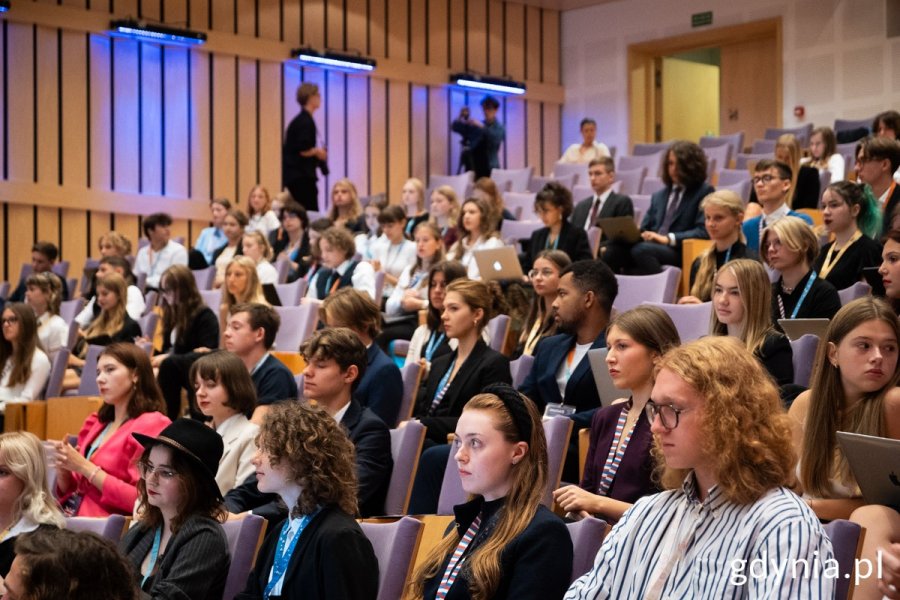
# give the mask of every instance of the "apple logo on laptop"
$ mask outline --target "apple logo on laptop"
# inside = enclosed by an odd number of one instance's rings
[[[494,270],[498,272],[502,270],[502,266],[500,261],[494,261],[493,266]]]
[[[889,476],[889,478],[891,482],[894,486],[896,486],[900,487],[900,479],[898,479],[897,475],[892,471]]]

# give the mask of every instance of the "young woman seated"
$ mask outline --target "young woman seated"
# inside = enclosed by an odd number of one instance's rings
[[[375,301],[380,305],[389,297],[403,272],[416,262],[416,244],[408,239],[405,235],[407,220],[403,207],[396,205],[389,205],[379,213],[378,221],[386,243],[379,245],[375,251],[375,256],[371,263],[373,270],[384,272],[383,298],[379,298]]]
[[[81,329],[86,329],[100,313],[101,309],[97,301],[97,282],[102,278],[114,273],[119,274],[125,280],[127,287],[125,309],[129,316],[135,321],[139,320],[145,311],[146,305],[143,293],[136,283],[135,277],[131,269],[131,265],[127,259],[117,256],[104,256],[100,261],[95,273],[90,294],[84,307],[78,314],[75,319]]]
[[[467,269],[469,279],[480,279],[480,272],[474,256],[474,251],[499,248],[505,246],[496,229],[493,207],[484,200],[473,198],[469,198],[463,203],[460,233],[460,239],[450,248],[447,259],[460,261]]]
[[[225,286],[222,293],[222,303],[219,309],[219,320],[220,342],[225,330],[225,324],[230,316],[232,306],[245,303],[253,303],[270,304],[266,298],[257,274],[256,265],[253,260],[245,256],[236,256],[227,266],[225,276]]]
[[[589,260],[594,258],[584,229],[573,225],[568,221],[573,209],[572,193],[559,182],[550,182],[536,195],[534,210],[545,226],[533,232],[528,245],[528,254],[525,265],[528,269],[532,268],[539,253],[545,250],[560,250],[566,253],[572,261]]]
[[[218,289],[224,284],[226,268],[234,257],[242,255],[243,251],[242,243],[245,230],[248,223],[248,217],[240,209],[231,209],[224,218],[222,228],[226,238],[226,244],[213,252],[212,261],[216,268],[216,275],[214,281],[214,288]]]
[[[423,382],[427,377],[432,361],[436,358],[451,353],[456,345],[456,339],[451,340],[447,337],[441,317],[443,312],[447,286],[452,282],[458,279],[466,279],[466,270],[460,263],[453,261],[442,261],[430,268],[427,281],[428,299],[428,305],[425,322],[417,327],[412,336],[404,364],[420,362],[424,370],[423,375]]]
[[[432,193],[429,211],[429,221],[438,227],[441,233],[445,248],[450,248],[457,241],[459,233],[457,226],[460,210],[459,200],[453,188],[446,185],[437,187]]]
[[[98,250],[101,258],[112,257],[122,258],[127,260],[130,255],[133,261],[131,241],[124,235],[115,231],[111,231],[102,235],[98,241]],[[81,296],[84,298],[91,298],[95,296],[96,291],[95,287],[96,283],[97,266],[85,266],[81,283]]]
[[[550,249],[539,252],[536,256],[531,270],[528,275],[533,287],[534,293],[530,311],[523,327],[517,350],[518,355],[533,355],[537,343],[544,338],[557,334],[557,323],[551,306],[556,297],[561,272],[573,262],[566,253],[561,250]]]
[[[356,247],[352,233],[344,227],[334,226],[324,232],[319,241],[322,267],[310,281],[306,297],[315,300],[323,300],[329,293],[348,286],[367,293],[376,302],[380,300],[375,298],[375,273],[371,263],[355,260]]]
[[[25,298],[26,302],[33,310],[37,320],[38,330],[38,337],[42,348],[52,361],[58,351],[67,346],[69,330],[69,324],[59,316],[62,297],[62,290],[58,278],[46,272],[42,273],[32,273],[26,280],[26,291]]]
[[[333,226],[333,222],[327,218],[320,218],[310,223],[309,240],[310,238],[310,251],[309,256],[305,257],[300,265],[299,275],[308,282],[312,280],[317,272],[322,268],[320,241],[323,233]]]
[[[728,190],[719,190],[705,197],[701,203],[701,208],[705,216],[705,228],[712,242],[708,249],[692,262],[690,277],[690,295],[678,299],[678,304],[697,304],[711,301],[715,275],[722,266],[730,260],[742,258],[756,258],[756,254],[747,248],[742,229],[744,203],[735,192]]]
[[[2,326],[2,338],[0,338],[0,410],[5,410],[5,403],[11,401],[27,401],[41,399],[50,374],[51,364],[49,359],[42,349],[39,341],[37,322],[33,310],[25,303],[8,303],[3,308],[0,319]]]
[[[713,309],[711,319],[711,335],[727,335],[737,338],[759,361],[780,387],[792,384],[794,379],[793,352],[788,338],[773,325],[771,302],[772,287],[766,270],[757,260],[739,259],[728,263],[716,274],[713,295]]]
[[[548,462],[546,441],[539,413],[530,400],[507,385],[495,384],[490,386],[467,402],[455,430],[453,449],[464,489],[472,499],[454,507],[455,525],[414,572],[403,597],[408,600],[417,599],[511,598],[522,599],[542,599],[561,598],[569,582],[573,559],[572,541],[562,520],[540,503],[547,481]]]
[[[155,436],[171,423],[164,413],[165,405],[146,353],[133,343],[116,343],[105,348],[98,359],[97,382],[103,405],[85,420],[74,447],[66,440],[52,442],[53,451],[50,458],[57,471],[56,494],[67,516],[106,516],[112,513],[131,515],[138,495],[136,485],[139,478],[136,462],[143,452],[141,445],[130,435],[134,432]]]
[[[355,185],[347,177],[339,180],[333,185],[331,197],[331,207],[328,216],[336,226],[343,227],[354,234],[365,231],[365,225],[363,221],[363,211]]]
[[[221,525],[226,514],[214,476],[223,448],[221,437],[202,423],[189,419],[178,419],[155,436],[135,432],[131,435],[144,449],[137,464],[141,477],[138,483],[139,499],[136,522],[119,544],[120,550],[131,562],[136,580],[146,598],[189,598],[201,600],[217,600],[222,598],[230,564],[228,543]]]
[[[851,182],[842,181],[828,186],[823,195],[821,206],[825,229],[834,239],[822,247],[812,267],[820,278],[830,283],[838,290],[844,289],[863,279],[862,269],[880,266],[882,246],[872,238],[881,232],[881,210],[869,187]],[[883,295],[884,289],[878,289],[873,289],[873,295]]]
[[[385,201],[372,200],[363,208],[363,217],[365,221],[365,231],[355,234],[354,239],[356,247],[356,254],[360,256],[363,260],[370,261],[374,260],[381,247],[388,244],[386,238],[382,233],[379,221],[379,216],[386,205]]]
[[[376,597],[379,578],[378,563],[371,544],[361,530],[354,517],[357,513],[357,480],[353,445],[339,423],[325,411],[308,407],[297,401],[275,404],[266,415],[258,437],[259,449],[254,458],[259,491],[278,495],[288,508],[288,518],[270,530],[260,550],[245,590],[236,596],[236,600],[260,600],[272,597],[318,600],[370,600]]]
[[[257,231],[261,233],[267,238],[269,234],[279,228],[279,220],[272,206],[272,200],[267,189],[261,185],[257,185],[252,188],[248,198],[248,222],[246,226],[246,232],[250,232]]]
[[[287,281],[292,282],[297,280],[303,273],[302,264],[304,260],[310,253],[310,244],[309,219],[304,206],[290,199],[281,210],[281,227],[270,234],[269,240],[275,260],[287,260],[290,264],[290,268]]]
[[[812,266],[818,251],[818,241],[811,228],[799,218],[788,216],[767,227],[762,233],[760,246],[765,264],[780,273],[778,280],[772,284],[772,319],[776,324],[778,319],[815,318],[832,318],[841,307],[840,298],[834,286],[818,277]]]
[[[278,284],[278,271],[270,261],[272,254],[271,248],[266,237],[260,231],[254,231],[244,234],[242,243],[243,255],[248,257],[256,263],[257,274],[261,284]]]
[[[654,369],[660,357],[671,348],[681,344],[678,332],[670,317],[658,307],[640,306],[616,316],[610,323],[606,337],[608,352],[606,360],[610,376],[618,389],[630,390],[630,397],[617,400],[610,405],[595,412],[590,426],[590,443],[581,484],[561,487],[553,493],[556,503],[575,520],[594,514],[607,521],[618,521],[638,498],[657,491],[651,480],[654,467],[652,455],[653,439],[646,410],[654,380]]]
[[[252,414],[256,406],[256,392],[246,365],[235,355],[225,351],[215,351],[202,356],[190,367],[190,379],[193,383],[197,406],[202,414],[209,419],[212,427],[223,439],[224,449],[215,477],[219,490],[223,495],[243,482],[256,471],[251,461],[256,450],[255,438],[258,432],[258,426],[250,422],[246,415]]]
[[[499,230],[503,220],[515,221],[516,217],[504,206],[502,194],[493,180],[488,177],[481,177],[475,181],[472,193],[472,197],[486,201],[491,209],[491,214],[492,228]]]
[[[420,224],[429,220],[429,214],[425,209],[425,187],[423,182],[417,178],[410,178],[405,182],[401,192],[401,205],[404,209],[407,220],[404,229],[404,233],[407,238],[412,240],[416,227]]]
[[[821,171],[827,171],[831,173],[831,182],[835,183],[845,180],[845,158],[837,152],[837,142],[835,133],[829,126],[814,128],[809,139],[809,148],[810,156],[800,162]]]

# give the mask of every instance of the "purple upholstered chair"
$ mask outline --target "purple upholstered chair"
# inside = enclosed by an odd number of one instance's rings
[[[68,360],[69,352],[67,348],[61,348],[54,354],[51,364],[51,369],[48,381],[43,396],[45,398],[56,397],[60,396]]]
[[[216,268],[214,265],[204,269],[194,270],[192,272],[199,290],[210,290],[212,288],[216,273]]]
[[[77,298],[75,299],[61,302],[60,306],[59,315],[67,324],[72,323],[77,315],[79,314],[84,307],[85,301],[81,298]]]
[[[844,131],[849,131],[862,128],[869,130],[874,120],[874,116],[864,119],[835,119],[833,127],[834,132],[837,133]]]
[[[767,128],[764,135],[764,139],[777,140],[782,134],[790,134],[794,135],[802,148],[807,146],[813,129],[813,123],[808,123],[801,126],[793,128]]]
[[[504,192],[502,195],[504,206],[515,216],[517,220],[534,221],[536,217],[534,211],[534,204],[536,196],[536,192],[526,191],[519,192]]]
[[[544,227],[543,222],[532,219],[530,220],[516,220],[518,221],[504,220],[501,225],[500,236],[505,242],[512,245],[522,240],[528,240],[534,231]],[[529,195],[534,196],[534,194]]]
[[[214,290],[200,290],[200,294],[205,305],[212,309],[214,313],[218,314],[220,305],[222,304],[222,292],[219,288]]]
[[[751,179],[751,175],[747,169],[720,169],[718,177],[717,186],[729,185],[746,181]]]
[[[393,467],[387,491],[384,510],[386,515],[401,515],[407,513],[413,481],[416,473],[424,439],[426,427],[417,421],[409,421],[403,428],[390,430]]]
[[[773,158],[772,153],[738,153],[736,157],[736,161],[735,165],[736,169],[741,170],[741,169],[746,170],[749,168],[749,163],[755,163],[760,160]]]
[[[835,600],[845,600],[849,595],[851,577],[855,570],[855,562],[860,553],[862,541],[862,529],[860,525],[843,519],[836,519],[823,526],[832,543],[835,557],[839,565],[840,575],[835,581]]]
[[[510,370],[512,382],[512,387],[518,389],[527,377],[531,370],[534,360],[533,356],[523,354],[517,359],[510,362]]]
[[[490,338],[489,346],[494,350],[501,353],[510,327],[511,320],[508,315],[497,315],[488,322],[487,327]]]
[[[651,195],[656,192],[665,188],[666,186],[662,179],[658,177],[651,177],[649,176],[644,178],[639,192],[644,195]]]
[[[457,463],[455,459],[455,453],[451,447],[442,482],[441,490],[438,501],[437,515],[454,515],[453,506],[466,502],[468,496],[462,487],[461,477],[460,477]]]
[[[154,337],[159,319],[159,314],[155,312],[150,312],[138,318],[138,323],[141,329],[142,335],[150,339]]]
[[[552,493],[559,485],[563,466],[565,459],[574,422],[568,416],[556,416],[543,420],[543,425],[547,444],[548,462],[547,485],[541,502],[549,508],[553,505]]]
[[[817,349],[820,341],[818,336],[807,334],[796,340],[790,342],[793,354],[794,382],[797,385],[808,387],[810,378],[813,368]]]
[[[560,179],[567,176],[574,175],[575,177],[573,185],[585,185],[589,183],[588,166],[583,164],[555,163],[553,170],[553,176]]]
[[[286,259],[277,259],[273,264],[275,267],[278,274],[277,281],[278,284],[285,284],[290,273],[290,261]]]
[[[91,517],[67,517],[65,528],[77,532],[91,532],[111,541],[118,543],[123,533],[125,525],[125,517],[118,514],[111,514],[110,516],[97,518]]]
[[[158,298],[158,292],[151,290],[145,294],[144,301],[145,299],[145,306],[141,316],[144,316],[152,312],[154,308],[157,304]]]
[[[642,156],[653,155],[660,156],[662,152],[666,151],[672,143],[671,141],[664,141],[666,142],[648,143],[636,143],[633,148],[632,156]]]
[[[398,421],[402,421],[410,419],[413,409],[415,399],[419,386],[419,377],[421,366],[419,362],[413,362],[401,368],[401,376],[403,383],[403,396],[398,416]]]
[[[849,287],[838,291],[839,296],[841,300],[842,306],[856,299],[868,295],[871,291],[871,287],[867,282],[858,281]]]
[[[256,556],[258,541],[266,523],[263,517],[251,514],[240,520],[232,521],[226,521],[222,526],[227,539],[231,560],[223,596],[223,600],[232,600],[245,586]]]
[[[307,290],[307,282],[303,279],[299,279],[291,283],[280,283],[275,285],[276,292],[281,302],[282,306],[299,306]]]
[[[313,332],[318,315],[318,307],[311,304],[306,304],[299,306],[288,306],[274,307],[281,319],[281,324],[278,329],[275,340],[275,346],[278,351],[285,351],[296,352],[303,341]]]
[[[383,292],[385,284],[385,275],[384,271],[377,271],[374,276],[375,282],[375,297],[372,299],[377,303],[375,304],[380,304],[383,296]]]
[[[698,339],[709,333],[712,307],[711,301],[700,304],[675,304],[651,302],[644,302],[647,304],[659,307],[671,317],[677,329],[682,343]]]
[[[491,172],[490,177],[495,183],[501,192],[511,191],[512,192],[527,192],[531,178],[533,174],[533,167],[526,167],[519,169],[502,169],[494,168]]]
[[[590,570],[606,534],[607,522],[594,517],[587,517],[576,522],[567,524],[573,545],[573,567],[571,577],[572,583]]]
[[[646,301],[662,303],[667,301],[671,302],[672,298],[666,295],[666,289],[670,275],[665,271],[652,275],[616,275],[619,289],[614,305],[619,312],[624,312]]]
[[[653,156],[645,156],[641,157],[621,157],[620,164],[616,172],[616,180],[619,184],[618,193],[627,195],[631,195],[639,193],[644,178],[649,174],[655,176],[658,169],[658,165],[648,168],[647,164],[651,163],[655,160]]]
[[[774,155],[775,148],[777,143],[776,139],[761,139],[763,140],[756,139],[751,146],[751,153],[756,154],[767,154]]]
[[[96,371],[99,354],[104,350],[104,346],[89,345],[85,356],[85,360],[79,385],[78,390],[70,390],[63,395],[69,396],[95,396],[99,395],[99,389],[96,382]]]
[[[420,521],[411,517],[405,517],[392,523],[377,523],[361,522],[360,527],[371,543],[378,562],[380,575],[378,592],[376,600],[392,600],[400,598],[413,565],[413,560],[416,554],[424,524]]]
[[[716,146],[703,149],[709,163],[710,162],[715,161],[715,170],[717,172],[729,167],[732,154],[731,145],[726,143],[719,146]]]

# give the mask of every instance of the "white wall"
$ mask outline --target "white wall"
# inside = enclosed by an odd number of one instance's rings
[[[836,117],[865,118],[889,108],[900,109],[900,38],[887,39],[884,26],[885,0],[748,0],[732,3],[691,0],[623,0],[587,8],[564,12],[561,21],[561,41],[562,81],[567,93],[563,113],[562,146],[581,140],[577,123],[586,115],[598,120],[598,140],[617,146],[619,155],[628,152],[627,48],[629,44],[691,33],[690,14],[713,9],[715,28],[781,16],[783,27],[783,126],[788,127],[810,122],[830,126]],[[793,117],[793,107],[799,104],[806,106],[806,117],[801,121]]]

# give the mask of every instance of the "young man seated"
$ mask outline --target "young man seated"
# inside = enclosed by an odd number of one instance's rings
[[[137,251],[133,272],[137,275],[146,275],[145,290],[154,290],[158,289],[161,276],[170,265],[177,264],[189,265],[187,249],[182,245],[170,240],[172,220],[170,215],[163,213],[153,213],[142,220],[142,230],[150,243]]]
[[[787,203],[787,199],[791,190],[793,173],[791,167],[785,163],[769,159],[764,159],[757,162],[754,168],[753,183],[757,198],[762,208],[762,214],[744,221],[742,226],[746,241],[747,249],[760,254],[759,249],[761,234],[764,229],[786,216],[794,216],[800,218],[812,226],[813,222],[808,215],[791,210]]]
[[[360,514],[364,517],[383,514],[386,491],[393,468],[389,429],[370,409],[361,406],[352,393],[366,372],[367,353],[365,347],[352,330],[345,328],[330,328],[316,332],[299,349],[308,363],[304,373],[304,395],[310,402],[314,402],[343,425],[355,447],[357,472],[359,482],[358,497]],[[255,474],[243,484],[226,494],[225,502],[230,512],[235,513],[251,510],[268,518],[274,507],[266,505],[274,498],[258,491]]]
[[[759,363],[735,338],[711,335],[667,352],[658,363],[656,379],[647,408],[661,461],[658,466],[661,485],[669,491],[639,499],[605,538],[592,569],[573,583],[566,595],[567,600],[603,598],[779,598],[804,599],[833,598],[837,568],[830,541],[809,505],[787,488],[794,479],[796,456],[792,449],[791,430],[776,388]]]
[[[375,301],[375,273],[372,265],[365,261],[354,260],[356,245],[353,235],[345,227],[335,226],[324,231],[319,240],[319,246],[323,268],[317,271],[310,281],[306,298],[321,300],[325,298],[331,293],[345,287],[351,287],[366,293]]]
[[[62,300],[69,300],[69,291],[65,279],[52,272],[52,269],[55,264],[59,254],[57,247],[52,243],[44,241],[39,241],[32,246],[31,253],[32,274],[48,272],[53,274],[53,276],[58,278],[61,283],[62,293]],[[6,302],[25,302],[26,282],[24,277],[15,289],[6,300]],[[3,304],[3,299],[0,299],[0,308]]]

